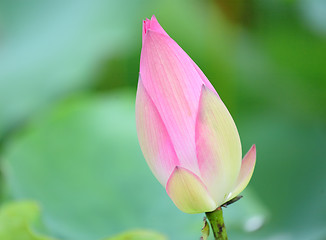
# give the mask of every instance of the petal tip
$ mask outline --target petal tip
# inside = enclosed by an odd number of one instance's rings
[[[151,18],[152,19],[145,18],[147,19],[143,20],[143,29],[142,33],[143,43],[146,36],[150,31],[151,30],[155,32],[161,33],[162,34],[167,35],[167,34],[161,26],[157,20],[157,19],[154,14]]]
[[[250,154],[248,153],[256,155],[256,146],[254,143],[249,150],[247,154]]]
[[[219,96],[214,88],[212,89],[208,86],[206,84],[202,84],[201,91],[201,98],[205,97],[204,96],[204,95],[211,94],[215,95],[219,100],[221,100]]]
[[[177,165],[176,167],[175,165],[175,167],[170,175],[170,177],[169,177],[167,182],[166,185],[166,189],[168,193],[169,194],[167,186],[169,186],[170,180],[171,182],[172,176],[173,176],[178,172],[182,170],[180,169],[184,169],[183,168]]]
[[[151,18],[151,21],[154,21],[158,23],[157,19],[154,14],[153,14]]]

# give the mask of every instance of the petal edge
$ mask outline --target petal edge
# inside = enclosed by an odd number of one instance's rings
[[[240,138],[235,124],[228,110],[218,95],[205,86],[203,85],[198,111],[196,125],[196,147],[198,163],[201,175],[204,182],[215,200],[220,205],[225,202],[237,179],[240,170],[242,153]]]
[[[139,77],[135,109],[136,113],[136,127],[140,146],[144,156],[150,168],[155,176],[163,186],[165,186],[170,175],[175,167],[180,164],[177,157],[169,135],[155,106],[142,83],[141,77]]]
[[[234,189],[230,194],[228,198],[228,200],[229,200],[235,197],[245,189],[249,182],[253,174],[254,169],[256,161],[256,147],[257,146],[253,145],[244,157],[242,161],[241,169],[238,178]]]

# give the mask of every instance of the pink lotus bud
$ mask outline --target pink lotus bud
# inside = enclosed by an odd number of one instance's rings
[[[151,170],[160,183],[165,187],[168,194],[178,208],[182,211],[188,213],[211,212],[224,203],[238,195],[247,185],[252,175],[256,159],[256,149],[254,145],[242,160],[242,152],[240,138],[235,124],[229,112],[211,84],[199,68],[174,40],[169,37],[153,15],[152,20],[146,19],[143,23],[143,41],[140,64],[140,73],[136,101],[136,118],[138,137],[143,154]]]

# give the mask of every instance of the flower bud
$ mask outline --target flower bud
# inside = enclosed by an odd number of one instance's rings
[[[239,194],[247,185],[252,175],[256,159],[256,149],[254,144],[243,159],[239,135],[235,124],[228,110],[209,81],[199,68],[192,60],[164,30],[153,16],[151,20],[147,19],[143,22],[142,45],[139,79],[136,100],[136,120],[139,142],[144,156],[151,170],[160,183],[165,187],[168,194],[177,207],[183,212],[190,213],[210,212]]]

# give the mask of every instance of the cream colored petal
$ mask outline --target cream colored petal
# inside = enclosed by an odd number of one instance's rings
[[[234,189],[230,194],[228,198],[228,200],[230,200],[235,197],[239,194],[245,189],[249,182],[252,176],[254,169],[256,161],[256,147],[254,144],[245,156],[242,161],[241,169]]]
[[[190,214],[207,212],[215,210],[217,208],[217,204],[215,202],[211,197],[206,187],[197,175],[186,169],[181,167],[176,167],[169,180],[167,184],[166,190],[168,194],[177,207],[182,211],[186,213],[192,213]]]
[[[196,125],[196,146],[198,163],[202,179],[215,201],[220,205],[224,203],[232,190],[240,171],[242,153],[239,135],[235,124],[228,110],[217,94],[213,92],[203,85],[200,101]]]

